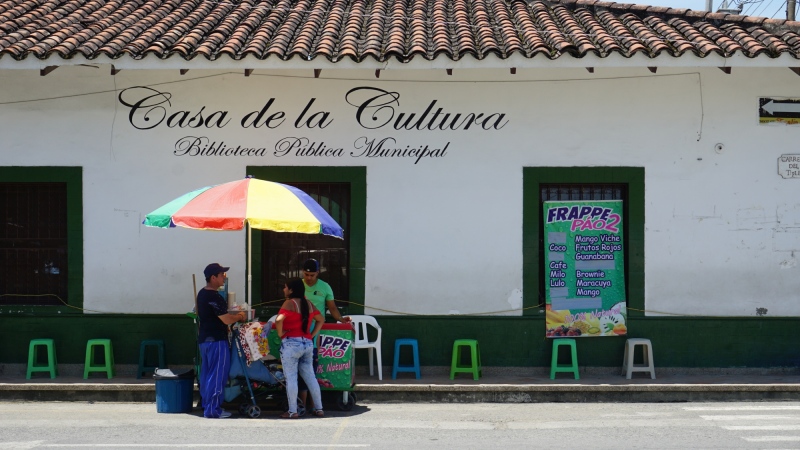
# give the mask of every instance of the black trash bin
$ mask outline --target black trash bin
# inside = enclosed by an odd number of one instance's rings
[[[157,370],[154,375],[155,383],[157,413],[187,413],[192,411],[195,372],[194,369],[190,369],[178,372],[166,370]]]

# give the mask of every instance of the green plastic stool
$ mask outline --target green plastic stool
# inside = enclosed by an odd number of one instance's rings
[[[31,379],[32,372],[49,372],[51,379],[56,378],[57,372],[57,362],[53,339],[46,339],[34,339],[30,341],[29,348],[29,354],[26,379]],[[37,365],[37,346],[45,346],[47,354],[47,361],[46,365]]]
[[[561,372],[570,372],[574,374],[574,379],[578,380],[579,378],[576,344],[574,339],[553,339],[553,347],[551,363],[550,379],[555,379],[556,373]],[[558,348],[561,346],[568,346],[571,350],[571,364],[558,364]]]
[[[111,379],[114,374],[114,364],[112,344],[110,339],[91,339],[87,341],[84,375],[84,379],[88,379],[90,372],[106,372],[108,378]],[[100,365],[97,365],[94,357],[94,346],[102,346],[104,350],[104,364]]]
[[[459,339],[454,341],[453,347],[451,367],[450,375],[450,379],[453,380],[456,373],[464,372],[473,374],[473,379],[478,380],[481,375],[481,365],[478,341],[473,339]],[[463,365],[460,356],[460,351],[462,346],[470,347],[471,359],[471,365],[467,366]]]
[[[143,373],[150,372],[155,372],[156,369],[161,368],[166,368],[165,357],[164,341],[160,339],[141,340],[140,348],[139,363],[137,373],[137,379],[142,378]],[[145,365],[147,350],[148,347],[156,347],[158,354],[158,366],[151,366]]]

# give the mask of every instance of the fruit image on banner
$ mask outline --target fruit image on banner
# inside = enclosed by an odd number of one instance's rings
[[[623,222],[622,218],[623,201],[546,201],[543,206],[545,255],[546,337],[580,337],[619,336],[627,334],[627,317],[624,273]]]

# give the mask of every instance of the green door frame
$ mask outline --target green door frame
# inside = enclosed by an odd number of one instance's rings
[[[524,167],[523,173],[523,316],[544,316],[544,305],[538,308],[539,302],[539,282],[543,272],[539,264],[539,231],[542,226],[540,192],[541,184],[582,184],[601,183],[628,184],[628,197],[626,230],[627,240],[627,273],[626,271],[628,315],[634,317],[644,317],[644,297],[645,275],[644,258],[645,190],[645,172],[643,167]]]
[[[48,166],[32,167],[6,166],[0,168],[0,180],[7,182],[61,182],[66,183],[67,191],[67,244],[68,278],[67,299],[59,299],[65,304],[58,306],[35,305],[29,306],[21,306],[15,305],[7,309],[9,313],[28,314],[32,313],[43,314],[82,314],[84,301],[83,211],[82,194],[82,167],[70,167]]]

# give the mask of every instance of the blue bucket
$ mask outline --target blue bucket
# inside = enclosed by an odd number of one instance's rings
[[[187,372],[170,376],[164,376],[154,375],[155,383],[157,413],[188,413],[192,411],[193,396],[194,388],[194,369]]]

